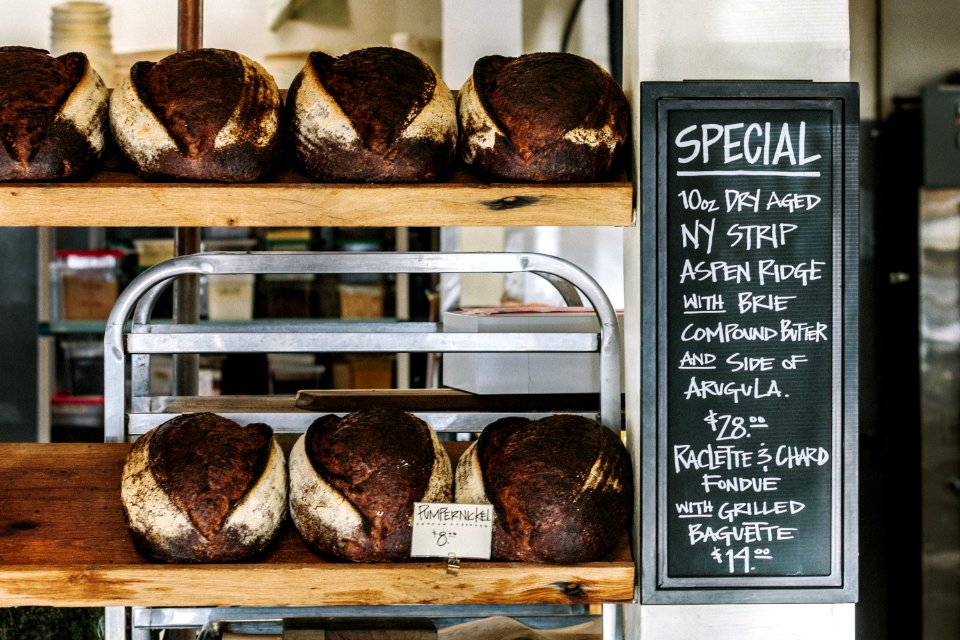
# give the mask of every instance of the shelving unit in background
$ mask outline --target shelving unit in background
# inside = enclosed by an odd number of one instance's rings
[[[38,309],[38,398],[38,440],[95,442],[102,440],[102,390],[85,388],[99,385],[103,374],[93,371],[86,356],[100,348],[98,360],[102,364],[102,340],[106,320],[70,320],[57,313],[56,281],[50,277],[52,257],[63,247],[79,250],[110,248],[128,251],[122,283],[158,260],[174,255],[170,228],[117,227],[89,229],[41,227],[38,271],[41,299]],[[427,278],[400,274],[364,279],[345,277],[341,284],[335,276],[296,274],[267,276],[241,276],[245,282],[201,282],[202,316],[224,320],[223,314],[266,322],[274,319],[351,317],[357,320],[403,321],[415,317],[426,321],[429,310],[428,289],[436,285]],[[205,357],[200,362],[199,383],[201,395],[220,394],[220,381],[227,377],[224,393],[235,394],[293,393],[300,388],[398,388],[423,387],[426,372],[425,357],[407,354],[361,358],[334,357],[324,354],[272,354],[257,359]],[[303,228],[251,229],[234,227],[203,230],[202,250],[232,250],[436,250],[437,236],[430,228]],[[155,381],[163,389],[171,383],[169,359],[156,358]],[[75,379],[70,364],[86,367],[94,379],[84,381],[85,392],[81,395],[70,383]],[[223,364],[231,365],[228,375],[223,375]],[[250,385],[235,386],[242,380],[252,380]],[[169,308],[158,317],[170,317]]]

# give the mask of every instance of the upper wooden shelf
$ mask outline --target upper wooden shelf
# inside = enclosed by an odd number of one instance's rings
[[[128,535],[120,504],[120,475],[129,444],[39,444],[0,444],[0,607],[27,605],[68,606],[310,606],[335,605],[593,603],[629,601],[633,596],[635,569],[625,534],[619,548],[605,561],[568,565],[464,561],[458,575],[447,574],[445,563],[358,564],[325,562],[308,550],[288,521],[280,540],[255,562],[217,565],[174,565],[149,563],[137,552]]]
[[[549,184],[531,183],[485,183],[461,168],[444,182],[415,184],[326,184],[313,182],[292,169],[279,170],[268,182],[237,184],[175,182],[148,182],[109,162],[106,169],[84,181],[52,183],[0,183],[0,226],[166,227],[295,226],[374,227],[427,226],[632,226],[632,186],[623,173],[610,182]]]

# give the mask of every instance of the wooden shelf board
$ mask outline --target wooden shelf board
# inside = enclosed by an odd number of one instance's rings
[[[240,412],[257,413],[298,412],[343,412],[356,411],[374,406],[382,408],[395,408],[412,411],[475,412],[534,412],[599,411],[600,402],[598,393],[560,394],[522,394],[484,395],[446,388],[434,389],[343,389],[299,390],[296,395],[244,396],[169,396],[162,399],[163,411],[179,413],[201,411],[220,413]]]
[[[526,183],[484,183],[461,168],[445,182],[414,184],[317,184],[291,169],[280,170],[266,182],[236,184],[144,181],[119,167],[111,166],[87,180],[56,183],[0,183],[0,226],[74,226],[141,227],[318,226],[361,227],[432,226],[631,226],[633,187],[622,173],[610,182],[548,184]]]
[[[149,563],[137,552],[128,536],[119,501],[120,475],[129,444],[60,444],[0,443],[0,606],[44,605],[53,606],[302,606],[317,605],[590,603],[630,601],[636,573],[625,534],[618,549],[605,561],[568,565],[464,561],[457,576],[447,574],[443,562],[359,565],[325,562],[307,549],[289,522],[278,541],[257,562],[221,565],[170,565]]]
[[[600,411],[600,393],[555,394],[476,394],[449,388],[433,389],[406,389],[402,390],[344,389],[299,390],[294,403],[298,409],[319,412],[355,411],[372,406],[410,410],[464,412],[478,411],[505,412],[535,412]]]

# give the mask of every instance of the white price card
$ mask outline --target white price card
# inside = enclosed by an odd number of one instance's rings
[[[417,501],[414,505],[411,557],[448,557],[452,555],[459,558],[489,559],[491,554],[492,527],[494,518],[492,505],[481,504],[422,503]]]

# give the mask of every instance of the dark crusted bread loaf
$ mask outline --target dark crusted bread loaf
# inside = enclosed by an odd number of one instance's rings
[[[490,177],[530,181],[592,181],[612,170],[629,134],[629,107],[622,90],[606,71],[590,60],[568,53],[534,53],[518,57],[486,56],[476,61],[472,75],[461,88],[458,98],[458,112],[460,131],[459,150],[464,161]]]
[[[296,156],[303,169],[314,179],[325,181],[410,182],[435,180],[448,170],[454,157],[456,141],[456,108],[451,92],[431,66],[413,54],[395,48],[375,47],[355,51],[336,58],[320,52],[310,54],[303,69],[295,78],[288,93],[286,107]]]
[[[416,416],[396,409],[369,409],[355,412],[341,418],[330,414],[317,419],[298,440],[290,454],[290,511],[292,519],[306,543],[323,557],[360,562],[400,561],[409,559],[414,502],[450,502],[452,494],[452,474],[449,458],[432,429]]]
[[[138,548],[151,559],[166,562],[224,562],[245,559],[262,551],[276,535],[286,516],[287,477],[284,454],[274,439],[272,429],[263,423],[242,427],[233,421],[211,413],[182,414],[155,428],[136,441],[124,466],[121,488],[122,503],[132,537]]]
[[[280,123],[281,101],[275,81],[258,63],[236,52],[219,49],[198,49],[170,55],[155,63],[144,61],[135,63],[113,92],[110,103],[110,121],[115,141],[143,177],[238,182],[257,180],[270,170],[280,150],[283,137]]]
[[[103,82],[83,53],[76,52],[53,57],[43,50],[24,47],[0,47],[0,181],[29,181],[58,179],[74,176],[92,167],[101,156],[107,139],[107,114],[108,94]]]
[[[463,503],[492,504],[494,508],[493,559],[557,563],[569,563],[596,560],[608,554],[626,530],[633,503],[632,471],[628,453],[617,435],[595,422],[580,416],[556,415],[534,421],[523,418],[504,418],[489,425],[461,457],[456,470],[456,501]]]

